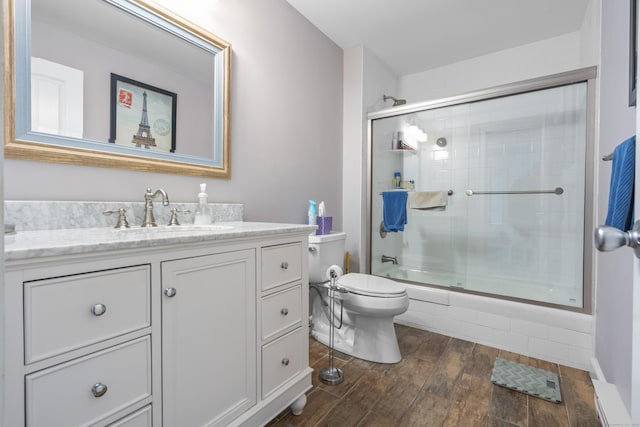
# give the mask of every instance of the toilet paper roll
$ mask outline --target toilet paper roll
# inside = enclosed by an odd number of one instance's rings
[[[326,274],[326,278],[331,281],[332,275],[332,271],[335,276],[336,279],[343,275],[343,271],[340,267],[336,265],[332,265],[327,269]]]

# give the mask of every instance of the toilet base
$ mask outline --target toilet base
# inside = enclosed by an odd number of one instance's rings
[[[345,325],[340,329],[334,329],[334,350],[361,359],[377,363],[392,364],[400,362],[402,358],[399,348],[392,319],[358,316],[355,327]],[[326,321],[314,322],[311,332],[312,337],[323,344],[329,347],[329,327],[327,319],[321,319]]]

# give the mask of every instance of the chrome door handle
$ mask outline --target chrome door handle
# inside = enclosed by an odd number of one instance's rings
[[[285,366],[288,366],[290,362],[291,361],[287,358],[285,357],[281,360],[281,364]]]
[[[285,269],[284,270],[288,269],[288,262],[285,261],[281,263],[281,269]]]
[[[173,297],[175,296],[177,292],[175,288],[171,287],[167,288],[163,291],[163,292],[165,296],[169,297]]]
[[[600,251],[611,251],[623,246],[628,246],[634,248],[635,256],[640,258],[640,221],[636,221],[631,231],[622,231],[614,227],[606,226],[600,226],[595,229],[594,236],[594,241],[596,248]]]
[[[289,312],[287,308],[282,308],[281,311],[281,315],[286,316],[287,316]]]

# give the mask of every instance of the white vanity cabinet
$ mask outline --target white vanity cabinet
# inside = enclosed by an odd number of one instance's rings
[[[211,426],[226,425],[256,403],[256,329],[255,250],[243,250],[166,262],[162,263],[162,340],[163,418],[165,426]]]
[[[172,239],[155,240],[150,232],[141,242],[125,239],[121,250],[97,241],[95,247],[58,254],[56,245],[33,256],[6,248],[4,297],[6,302],[5,371],[5,414],[1,414],[4,425],[48,426],[262,426],[290,405],[299,411],[306,402],[305,392],[311,388],[311,369],[308,365],[308,316],[307,227],[258,224],[208,238],[201,233]]]
[[[151,266],[147,264],[115,266],[109,262],[101,270],[97,264],[82,266],[71,263],[47,263],[14,270],[8,262],[5,286],[5,295],[8,303],[7,322],[11,327],[7,333],[5,360],[7,364],[5,387],[8,396],[24,396],[23,400],[13,402],[7,409],[6,425],[51,426],[105,425],[120,418],[124,413],[142,408],[152,402],[151,287]]]
[[[288,380],[298,374],[308,363],[308,354],[302,347],[307,329],[303,327],[302,272],[302,254],[306,255],[299,242],[277,245],[262,248],[261,303],[262,384],[261,391],[262,398],[266,398]]]

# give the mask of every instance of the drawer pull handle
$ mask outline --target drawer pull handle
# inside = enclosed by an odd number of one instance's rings
[[[288,262],[285,261],[281,263],[281,269],[285,269],[284,270],[288,269]]]
[[[289,312],[287,308],[282,308],[281,311],[281,315],[286,316],[287,316]]]
[[[93,385],[91,390],[94,397],[98,398],[104,395],[107,391],[108,387],[104,384],[100,383],[97,383]]]
[[[171,287],[167,288],[163,291],[163,292],[165,296],[170,297],[170,298],[175,296],[177,292],[175,288]]]
[[[290,362],[290,360],[288,358],[284,357],[281,362],[283,364],[281,365],[288,366]]]
[[[92,314],[96,316],[100,316],[104,314],[106,311],[106,305],[99,303],[94,305],[93,305],[91,309]]]

